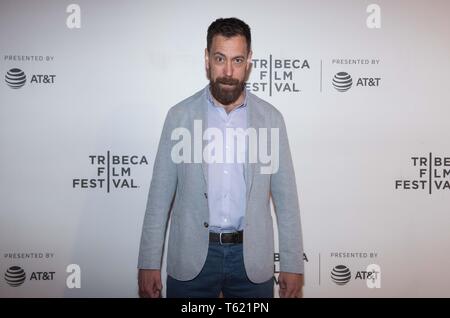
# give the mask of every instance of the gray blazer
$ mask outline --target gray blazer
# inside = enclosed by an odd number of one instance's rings
[[[138,268],[145,269],[160,269],[161,267],[167,221],[171,210],[167,263],[167,273],[178,280],[191,280],[199,274],[206,260],[209,242],[209,211],[207,199],[207,163],[174,163],[171,158],[172,147],[178,140],[171,140],[172,130],[178,127],[186,127],[194,137],[194,120],[202,120],[204,131],[207,127],[207,99],[205,94],[207,87],[172,107],[167,114],[155,160],[143,226],[139,253]],[[247,206],[245,220],[243,249],[245,268],[249,279],[255,283],[260,283],[271,279],[274,273],[274,236],[270,205],[270,197],[272,197],[278,222],[280,263],[280,272],[304,273],[302,238],[299,207],[295,177],[284,120],[280,112],[270,104],[247,91],[247,127],[262,128],[279,128],[279,170],[273,174],[260,174],[261,163],[245,163],[245,173]]]

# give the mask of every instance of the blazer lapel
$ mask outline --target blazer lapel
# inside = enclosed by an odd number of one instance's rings
[[[257,136],[258,134],[258,129],[261,122],[260,115],[258,112],[257,106],[254,102],[251,94],[247,91],[248,96],[247,97],[247,129],[251,128],[257,130]],[[246,138],[246,161],[244,167],[244,171],[246,186],[246,197],[248,202],[253,182],[254,175],[256,163],[250,163],[249,148],[249,138]]]
[[[202,154],[202,163],[201,163],[204,182],[205,188],[205,193],[207,192],[208,186],[208,166],[204,159],[203,154],[203,150],[208,145],[207,141],[203,139],[203,136],[205,131],[208,127],[208,104],[206,94],[206,89],[208,89],[208,85],[204,90],[203,96],[202,96],[200,105],[196,109],[196,113],[194,117],[196,119],[200,119],[202,124],[202,150],[201,148]]]
[[[206,95],[206,89],[208,89],[207,85],[203,90],[201,96],[196,102],[192,104],[192,108],[190,109],[191,115],[192,125],[190,128],[191,136],[193,136],[192,145],[193,149],[192,158],[195,165],[200,163],[196,160],[194,152],[197,151],[201,151],[201,162],[200,166],[202,173],[202,178],[204,182],[204,192],[207,193],[208,175],[208,166],[205,162],[203,155],[203,150],[207,145],[207,141],[203,140],[203,136],[205,131],[208,127],[207,119],[208,119],[207,113],[208,107]],[[201,136],[196,136],[195,134],[200,132],[195,130],[195,122],[200,120],[202,129]],[[201,138],[201,149],[196,149],[199,145],[195,144],[196,138]]]

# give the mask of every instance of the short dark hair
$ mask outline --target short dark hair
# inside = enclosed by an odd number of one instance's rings
[[[228,38],[240,35],[245,37],[247,44],[248,53],[251,49],[251,34],[250,27],[246,23],[239,19],[235,18],[219,18],[212,23],[208,28],[207,35],[207,49],[209,53],[213,41],[213,37],[217,35],[221,35]]]

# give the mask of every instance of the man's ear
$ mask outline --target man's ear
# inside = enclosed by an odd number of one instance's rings
[[[253,66],[252,61],[252,52],[251,49],[247,57],[246,73],[245,80],[247,82],[250,76],[252,69]]]
[[[209,52],[207,48],[205,48],[205,74],[207,79],[210,80],[210,76],[209,63]]]
[[[209,68],[209,53],[207,48],[205,48],[205,70],[208,70]]]
[[[253,63],[252,62],[252,52],[253,54],[252,50],[250,50],[248,55],[247,58],[247,65],[248,63],[247,67],[249,67],[249,64]]]

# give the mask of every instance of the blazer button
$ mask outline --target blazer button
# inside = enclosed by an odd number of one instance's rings
[[[204,227],[207,228],[209,227],[209,224],[206,222],[204,222]]]

